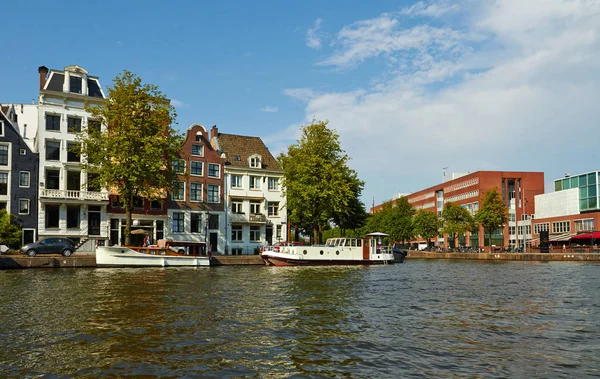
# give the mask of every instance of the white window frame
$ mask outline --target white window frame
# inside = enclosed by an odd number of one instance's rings
[[[30,182],[31,184],[30,177],[30,172],[28,171],[20,171],[19,174],[19,187],[22,188],[30,188]],[[27,178],[27,183],[26,185],[22,185],[21,182],[21,178],[23,174],[26,174]]]
[[[26,198],[19,198],[19,202],[18,206],[19,206],[18,214],[21,215],[29,215],[31,212],[31,203],[30,199]],[[27,204],[27,212],[21,212],[21,202],[23,202],[24,200]]]
[[[207,177],[214,178],[218,178],[218,180],[221,176],[221,165],[216,163],[212,163],[208,162],[207,173]],[[210,169],[211,165],[216,166],[218,167],[217,172],[217,176],[214,176],[210,175]]]
[[[0,164],[1,167],[11,167],[12,160],[11,157],[11,144],[9,143],[0,143],[0,146],[6,146],[7,150],[7,164],[5,165]]]
[[[4,132],[5,128],[4,127],[4,121],[2,120],[0,120],[0,137],[4,137],[5,133]]]
[[[204,157],[204,146],[200,144],[194,143],[193,145],[192,143],[191,154],[192,156],[199,157]],[[199,146],[201,150],[200,153],[201,154],[194,154],[194,146]]]
[[[199,177],[203,177],[204,175],[204,163],[203,161],[199,161],[193,160],[191,161],[190,162],[190,175]],[[199,175],[198,173],[193,173],[192,170],[192,164],[195,163],[200,164],[201,167]]]
[[[271,217],[279,217],[279,202],[269,202],[268,205],[268,216]],[[272,212],[272,208],[273,208],[275,212]]]
[[[20,150],[20,155],[26,155],[27,152],[26,149],[20,149],[19,152]],[[34,228],[33,230],[35,230]]]
[[[239,200],[232,200],[231,204],[232,204],[231,208],[231,212],[234,214],[244,214],[243,209],[243,201]]]
[[[184,174],[186,170],[186,161],[183,159],[175,159],[177,160],[173,161],[173,168],[175,173],[178,174]],[[177,166],[179,169],[179,163],[180,163],[183,162],[183,170],[181,171],[175,171],[175,163],[178,163]]]
[[[186,196],[186,188],[185,181],[179,181],[177,182],[179,187],[171,195],[171,199],[175,201],[185,201]],[[183,187],[183,194],[182,198],[179,198],[180,191],[182,187]],[[177,193],[177,197],[173,196]],[[181,188],[181,184],[183,184],[183,185]]]
[[[250,190],[261,190],[261,185],[262,181],[260,176],[255,176],[251,175],[250,178]]]
[[[171,229],[173,233],[184,233],[185,231],[185,213],[181,212],[174,212],[172,215]],[[182,218],[183,222],[182,221],[182,226],[181,230],[175,231],[175,227],[174,229],[175,223],[175,219],[176,221],[175,215],[180,215],[184,218]]]
[[[249,236],[250,242],[260,242],[261,240],[261,230],[260,226],[251,226],[250,228],[250,232]]]
[[[271,191],[279,191],[279,178],[272,177],[268,177],[268,190]],[[274,184],[272,187],[272,183]]]
[[[217,204],[220,203],[220,185],[214,184],[208,184],[207,187],[207,202],[209,203],[213,203]],[[217,201],[211,201],[209,195],[210,192],[209,191],[210,186],[214,186],[217,187]]]
[[[250,214],[261,214],[260,210],[261,210],[262,205],[261,202],[255,201],[250,201]]]
[[[231,177],[231,188],[242,189],[243,187],[243,175],[232,174]],[[236,180],[233,179],[235,178],[239,178],[239,182]],[[234,185],[234,184],[238,184],[239,185]]]
[[[231,230],[232,235],[231,236],[231,241],[234,242],[243,242],[243,226],[241,225],[232,225]],[[235,233],[235,237],[234,239],[234,235]]]
[[[262,168],[262,159],[260,156],[256,155],[249,157],[249,167],[252,168]]]
[[[190,202],[202,202],[203,200],[203,185],[202,183],[194,182],[190,182]],[[193,193],[191,186],[192,188],[192,184],[196,184],[200,186],[199,197],[200,198],[195,200],[191,198]]]

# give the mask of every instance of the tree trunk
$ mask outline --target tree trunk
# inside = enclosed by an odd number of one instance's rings
[[[132,214],[132,209],[131,202],[127,202],[125,205],[126,220],[125,231],[124,230],[125,236],[125,246],[131,246],[131,236]]]

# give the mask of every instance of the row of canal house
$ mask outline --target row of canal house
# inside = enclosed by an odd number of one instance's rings
[[[105,188],[94,187],[87,182],[95,174],[81,169],[81,155],[72,152],[77,133],[88,128],[102,128],[85,109],[85,104],[99,104],[107,99],[97,76],[92,76],[83,68],[73,65],[60,70],[50,70],[43,66],[39,68],[40,91],[37,104],[1,104],[0,112],[0,205],[18,218],[23,227],[22,244],[47,237],[66,236],[78,243],[78,252],[93,252],[95,245],[112,245],[124,242],[125,212],[118,195]],[[179,160],[173,166],[180,172],[178,188],[161,199],[153,201],[141,198],[134,199],[132,244],[140,244],[146,232],[153,241],[165,238],[177,241],[192,241],[204,243],[216,252],[227,254],[253,254],[265,243],[272,244],[286,239],[285,197],[281,188],[282,170],[260,138],[220,133],[215,125],[209,130],[199,124],[195,124],[187,129]]]

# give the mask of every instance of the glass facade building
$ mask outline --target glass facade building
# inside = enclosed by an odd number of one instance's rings
[[[586,173],[579,175],[571,176],[555,180],[555,190],[556,192],[569,189],[578,188],[579,192],[579,205],[580,211],[597,210],[599,209],[598,204],[598,186],[599,182],[598,177],[599,171],[593,171],[595,172]]]

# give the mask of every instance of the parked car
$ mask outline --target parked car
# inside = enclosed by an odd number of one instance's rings
[[[71,256],[75,250],[74,242],[67,238],[51,237],[49,238],[44,238],[37,242],[29,244],[24,245],[20,250],[20,254],[26,254],[32,258],[38,254],[61,254],[66,257]]]

